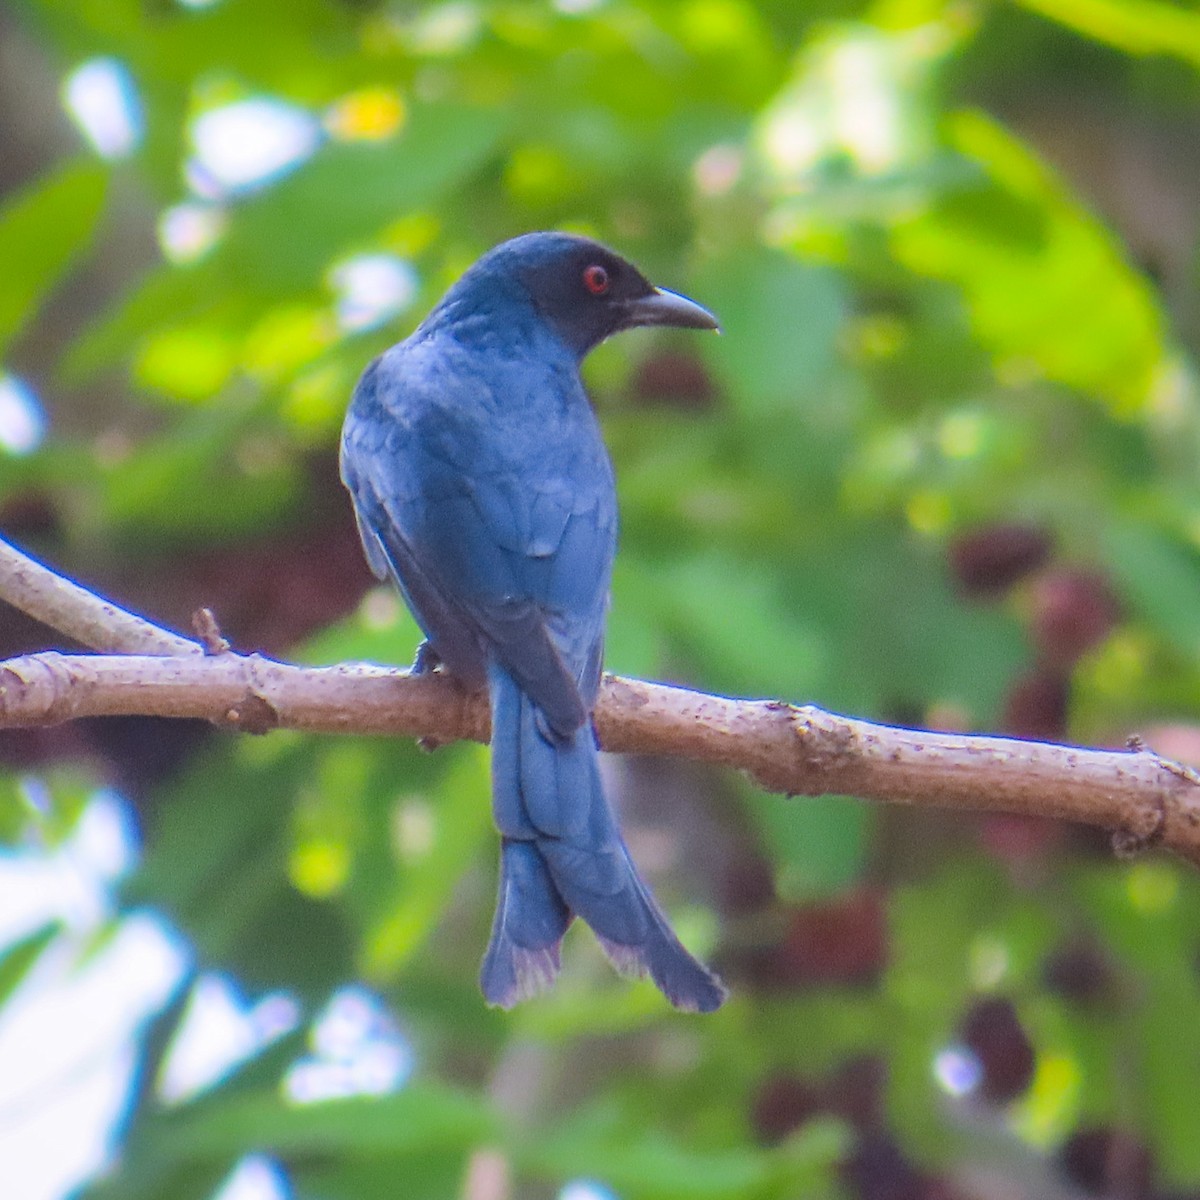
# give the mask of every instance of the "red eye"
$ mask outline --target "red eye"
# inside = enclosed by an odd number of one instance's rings
[[[603,295],[609,290],[610,280],[607,270],[602,266],[595,264],[589,266],[584,270],[582,278],[585,286],[590,293],[597,296]]]

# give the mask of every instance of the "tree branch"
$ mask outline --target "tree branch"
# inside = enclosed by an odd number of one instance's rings
[[[0,539],[0,598],[68,637],[94,650],[109,653],[161,655],[202,654],[202,646],[120,608],[47,568]]]
[[[895,728],[775,701],[740,700],[608,675],[594,716],[601,743],[609,751],[671,755],[741,769],[765,789],[791,796],[842,793],[878,801],[1062,818],[1113,830],[1117,849],[1129,852],[1161,843],[1200,866],[1200,775],[1137,744],[1119,751]],[[49,570],[12,551],[0,557],[0,596],[72,637],[98,647],[137,651],[110,655],[35,654],[0,662],[0,727],[46,725],[85,716],[133,714],[201,718],[248,733],[287,728],[316,732],[401,735],[442,741],[489,739],[488,699],[440,673],[420,675],[363,664],[305,668],[232,652],[206,653],[204,647],[125,612],[65,580],[46,581]],[[15,583],[9,567],[15,555],[22,573]]]

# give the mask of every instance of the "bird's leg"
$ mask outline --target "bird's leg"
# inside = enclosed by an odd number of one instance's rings
[[[428,640],[423,640],[418,647],[410,672],[413,675],[423,675],[429,673],[441,664],[442,659]]]
[[[410,672],[414,676],[421,676],[432,672],[442,663],[442,659],[429,640],[425,638],[419,645]],[[424,737],[417,739],[418,748],[430,754],[444,744],[434,737]]]

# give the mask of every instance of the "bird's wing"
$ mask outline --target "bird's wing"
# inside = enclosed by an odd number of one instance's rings
[[[394,577],[436,646],[468,631],[512,674],[557,731],[567,733],[585,721],[599,682],[600,647],[615,532],[611,469],[593,426],[582,433],[545,428],[528,446],[497,436],[480,396],[457,394],[453,408],[445,403],[446,382],[442,380],[436,405],[423,404],[403,372],[381,374],[372,367],[359,383],[343,437],[343,475],[353,495],[368,559]]]

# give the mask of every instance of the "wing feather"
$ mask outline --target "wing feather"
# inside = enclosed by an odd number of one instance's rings
[[[597,435],[598,461],[586,438],[549,436],[532,460],[518,441],[509,457],[499,450],[505,440],[465,415],[485,415],[494,405],[458,403],[448,432],[444,396],[399,395],[393,370],[383,412],[376,361],[360,381],[343,437],[342,474],[354,498],[360,531],[372,569],[395,579],[434,646],[452,670],[478,683],[486,670],[486,655],[493,655],[536,703],[553,729],[564,737],[583,723],[594,700],[615,530],[615,505],[611,498],[611,469]]]

